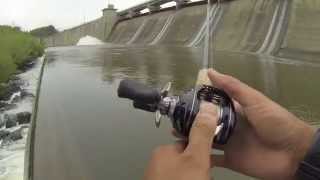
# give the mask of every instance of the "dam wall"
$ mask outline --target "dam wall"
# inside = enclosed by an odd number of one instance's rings
[[[100,18],[96,20],[89,23],[87,23],[59,33],[54,35],[53,36],[46,39],[45,42],[48,46],[61,46],[76,45],[80,38],[88,35],[94,37],[98,39],[104,39],[104,28],[105,30],[104,23],[104,18]]]
[[[285,57],[306,58],[313,61],[320,61],[316,57],[320,55],[320,23],[318,23],[320,16],[320,1],[314,0],[303,0],[305,1],[293,0],[292,5],[290,18],[288,21],[288,30],[285,37],[284,41],[279,51],[279,55]]]
[[[47,38],[43,39],[43,40],[47,47],[65,46],[69,46],[76,45],[79,40],[83,37],[87,36],[91,36],[101,40],[106,41],[114,26],[114,25],[117,21],[118,16],[117,18],[116,10],[113,6],[109,6],[109,7],[102,10],[103,14],[103,16],[97,19],[70,29],[68,29],[53,35]]]
[[[224,3],[221,10],[223,14],[221,18],[219,19],[220,23],[216,30],[215,41],[213,42],[216,49],[222,50],[245,51],[249,51],[253,52],[257,50],[262,46],[263,42],[266,37],[277,5],[282,0],[248,0],[244,1],[236,1]]]
[[[210,13],[210,26],[213,34],[212,43],[216,50],[227,51],[255,53],[263,55],[276,55],[284,58],[289,57],[304,58],[312,61],[320,51],[320,24],[317,22],[320,17],[320,2],[316,0],[234,0],[232,1],[223,1],[219,7],[214,3],[211,8]],[[150,13],[131,18],[117,18],[113,17],[113,24],[109,24],[103,17],[94,21],[58,34],[47,39],[48,44],[56,46],[73,45],[82,37],[88,35],[92,36],[104,41],[116,44],[133,45],[162,45],[196,47],[201,47],[204,43],[206,24],[205,22],[207,9],[204,3],[193,5],[189,5],[179,9],[171,8],[153,13]],[[107,25],[109,28],[109,32],[104,31]]]
[[[253,52],[258,51],[263,44],[267,37],[271,38],[268,32],[273,31],[276,25],[271,21],[277,21],[277,18],[281,15],[280,11],[282,7],[289,6],[289,3],[285,4],[283,3],[290,0],[248,0],[244,1],[238,0],[232,1],[224,1],[219,7],[215,4],[213,4],[210,14],[212,32],[215,36],[212,42],[218,50],[248,51]],[[117,24],[108,40],[113,43],[128,44],[138,44],[153,45],[158,44],[197,47],[202,45],[205,35],[206,24],[205,23],[207,10],[205,5],[199,5],[184,8],[179,10],[173,10],[127,20],[121,21]],[[136,33],[138,33],[138,37],[135,37]]]
[[[192,7],[184,8],[180,10],[174,10],[166,11],[151,15],[147,16],[143,16],[132,19],[122,21],[117,24],[109,39],[110,42],[118,44],[153,44],[184,45],[191,40],[197,33],[200,29],[204,22],[206,15],[206,5],[201,5]]]

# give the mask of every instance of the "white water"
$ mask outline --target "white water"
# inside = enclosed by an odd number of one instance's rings
[[[188,47],[192,47],[199,44],[202,39],[203,41],[203,37],[204,38],[206,34],[205,35],[207,27],[208,24],[207,19],[206,19],[198,33],[194,39],[191,43],[189,43]],[[212,21],[214,21],[217,11],[217,7],[215,4],[211,9],[209,15],[210,13],[210,22],[211,20],[210,24],[212,24]],[[207,15],[208,17],[208,14]]]
[[[288,9],[288,0],[285,0],[283,6],[285,7],[283,7],[280,12],[281,4],[280,0],[275,10],[269,29],[264,41],[262,45],[258,51],[256,52],[259,54],[270,54],[274,49],[276,42],[277,41],[279,37],[284,24],[285,17],[287,13]],[[277,20],[278,15],[280,17],[278,21]]]
[[[170,26],[172,23],[174,19],[175,15],[175,13],[174,13],[170,15],[166,21],[161,31],[160,32],[156,37],[150,44],[150,45],[154,45],[158,43],[162,38],[167,31]]]
[[[138,29],[134,35],[131,39],[132,40],[130,40],[125,44],[129,44],[129,45],[134,43],[136,39],[140,36],[145,27],[147,23],[148,19],[145,19],[142,24]]]
[[[25,148],[28,128],[23,130],[23,139],[11,143],[0,148],[0,180],[23,180],[24,160]],[[34,95],[36,91],[37,83],[39,79],[41,65],[43,61],[43,58],[39,58],[39,60],[34,67],[30,70],[26,72],[19,75],[20,78],[25,81],[25,85],[21,88]],[[17,108],[4,112],[7,114],[14,114],[20,112],[32,112],[33,102],[34,98],[30,97],[17,103]],[[12,131],[20,127],[15,127],[7,130]],[[21,93],[15,93],[15,94],[11,96],[18,96]],[[23,127],[28,126],[27,124]],[[10,98],[13,99],[13,97]]]
[[[78,41],[77,46],[90,45],[103,45],[104,43],[104,42],[98,39],[87,35],[88,36],[83,37]]]

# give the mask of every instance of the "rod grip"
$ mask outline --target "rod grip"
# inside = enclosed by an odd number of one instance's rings
[[[141,103],[150,104],[158,103],[161,99],[161,95],[160,91],[154,88],[149,87],[143,84],[133,80],[126,79],[121,81],[118,90],[118,96],[121,98],[125,98],[133,100]]]

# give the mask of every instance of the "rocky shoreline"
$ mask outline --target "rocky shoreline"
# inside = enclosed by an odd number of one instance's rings
[[[31,120],[31,113],[29,112],[20,112],[22,113],[14,114],[5,114],[3,119],[0,119],[0,128],[2,128],[2,130],[0,130],[0,148],[6,145],[8,145],[12,142],[23,139],[23,134],[22,132],[23,130],[28,128]]]
[[[11,111],[17,108],[19,103],[24,100],[28,98],[34,98],[34,95],[28,91],[25,87],[29,86],[28,85],[28,81],[24,80],[18,75],[13,75],[7,83],[0,84],[4,92],[0,98],[0,148],[7,145],[10,145],[10,143],[23,139],[23,130],[28,128],[31,121],[31,112],[17,112]],[[24,65],[20,70],[20,74],[26,72],[34,67],[37,61],[35,60],[31,62]]]

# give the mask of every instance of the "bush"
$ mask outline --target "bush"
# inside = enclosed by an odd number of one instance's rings
[[[50,26],[43,27],[35,29],[31,31],[30,30],[30,34],[34,36],[40,38],[44,38],[52,35],[59,32],[57,30],[54,26],[50,25]]]
[[[25,32],[22,32],[19,27],[0,26],[0,98],[3,91],[3,87],[1,84],[7,82],[11,75],[15,74],[18,69],[23,67],[24,64],[40,56],[44,53],[44,47],[41,43],[40,40]]]

